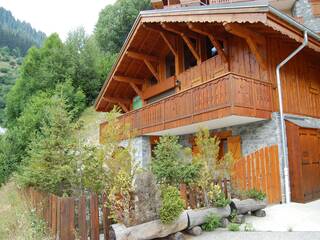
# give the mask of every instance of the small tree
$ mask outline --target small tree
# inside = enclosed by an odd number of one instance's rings
[[[43,191],[50,192],[60,196],[65,195],[69,196],[72,195],[79,185],[79,179],[77,171],[77,167],[75,146],[76,142],[73,136],[74,126],[71,122],[67,112],[65,103],[63,99],[54,96],[52,99],[56,104],[48,106],[45,110],[48,117],[46,121],[41,129],[41,133],[33,139],[30,145],[30,148],[24,161],[25,165],[17,179],[24,185],[29,186],[33,186]]]

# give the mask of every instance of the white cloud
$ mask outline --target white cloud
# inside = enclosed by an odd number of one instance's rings
[[[65,40],[69,31],[81,26],[85,28],[88,33],[92,32],[97,21],[99,13],[106,5],[114,3],[116,0],[0,0],[0,5],[8,10],[10,10],[15,17],[30,23],[35,28],[44,32],[48,35],[52,33],[57,32],[63,40]]]

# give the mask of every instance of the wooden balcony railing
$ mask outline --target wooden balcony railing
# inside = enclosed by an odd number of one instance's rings
[[[140,109],[123,114],[119,119],[124,123],[129,124],[132,128],[137,130],[139,135],[146,134],[201,122],[233,115],[245,116],[269,119],[272,111],[272,91],[271,84],[231,73],[229,73],[220,77],[183,91],[145,106]],[[101,134],[106,123],[102,123],[100,127]]]

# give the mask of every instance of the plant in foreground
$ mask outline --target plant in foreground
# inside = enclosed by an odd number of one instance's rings
[[[161,193],[162,202],[162,206],[160,209],[160,218],[161,222],[165,224],[169,224],[176,220],[180,215],[184,209],[184,205],[183,201],[180,197],[179,190],[175,187],[170,186],[166,187],[163,187]]]
[[[240,231],[240,225],[235,223],[230,223],[228,226],[228,230],[230,231],[237,232],[235,231]]]
[[[253,232],[254,230],[253,225],[250,223],[246,223],[244,227],[244,231],[247,232]]]
[[[205,223],[201,225],[202,229],[205,231],[213,231],[219,227],[220,226],[220,222],[221,218],[220,217],[215,215],[216,214],[212,214],[208,215],[205,219]]]
[[[266,194],[263,192],[259,190],[255,189],[250,189],[252,190],[248,190],[245,195],[249,198],[252,198],[253,199],[262,201],[263,200],[266,198]]]
[[[225,207],[230,204],[230,200],[226,198],[219,185],[215,185],[212,183],[209,188],[209,190],[207,194],[208,195],[208,199],[210,204],[211,205],[215,207]]]

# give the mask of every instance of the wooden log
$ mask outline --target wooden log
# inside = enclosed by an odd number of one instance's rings
[[[231,209],[236,211],[237,214],[246,214],[249,212],[258,211],[256,210],[264,209],[267,205],[267,200],[261,201],[253,199],[248,199],[242,200],[236,199],[232,199],[231,204],[230,202]]]
[[[190,229],[196,226],[198,226],[204,223],[207,216],[211,214],[214,214],[220,217],[220,218],[224,218],[228,217],[231,213],[231,211],[230,206],[226,206],[225,208],[207,208],[191,210],[187,210],[187,211],[189,218],[189,225],[188,229]]]
[[[141,224],[134,226],[128,228],[121,224],[114,224],[111,226],[115,236],[115,240],[148,240],[158,238],[165,237],[170,235],[181,231],[187,229],[188,225],[188,216],[185,210],[180,216],[174,223],[166,225],[162,224],[160,220],[156,220]]]

